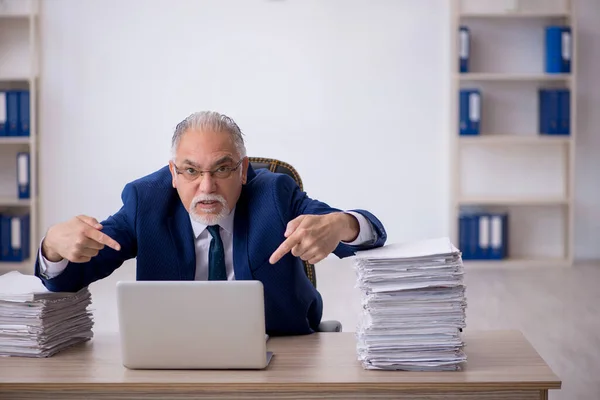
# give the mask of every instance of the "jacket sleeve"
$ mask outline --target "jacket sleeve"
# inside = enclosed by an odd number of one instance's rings
[[[334,208],[323,202],[308,197],[306,193],[302,191],[296,183],[290,176],[282,175],[277,177],[273,192],[280,216],[285,224],[297,217],[305,214],[322,215],[334,212],[340,212],[340,209]],[[368,211],[360,209],[347,210],[362,214],[369,221],[376,235],[376,239],[372,242],[356,246],[350,245],[340,242],[333,253],[340,258],[342,258],[355,255],[356,251],[365,250],[383,246],[387,239],[387,234],[380,220]]]
[[[124,189],[121,197],[124,204],[119,211],[102,222],[103,227],[102,232],[109,236],[119,243],[121,247],[120,251],[114,250],[107,246],[102,249],[97,256],[92,258],[89,262],[81,263],[69,262],[64,270],[58,276],[51,278],[45,277],[41,272],[40,266],[39,251],[35,267],[35,274],[50,291],[76,292],[94,282],[108,276],[128,259],[136,257],[137,251],[135,226],[137,207],[137,194],[136,189],[132,184],[128,184]]]

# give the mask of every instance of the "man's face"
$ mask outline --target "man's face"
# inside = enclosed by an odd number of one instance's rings
[[[247,156],[242,160],[230,134],[226,132],[217,132],[210,130],[188,130],[182,134],[176,153],[175,162],[170,162],[169,166],[172,174],[172,184],[177,191],[184,205],[194,220],[207,225],[219,224],[221,220],[231,212],[240,196],[242,184],[246,182],[247,177],[248,161]],[[212,174],[206,171],[213,171]]]

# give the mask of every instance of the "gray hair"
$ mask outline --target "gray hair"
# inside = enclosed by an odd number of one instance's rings
[[[175,158],[175,154],[183,133],[190,129],[195,130],[209,129],[218,132],[225,131],[231,135],[237,150],[241,158],[246,157],[246,150],[241,130],[232,118],[217,112],[209,111],[202,111],[193,113],[177,124],[172,139],[172,157]]]

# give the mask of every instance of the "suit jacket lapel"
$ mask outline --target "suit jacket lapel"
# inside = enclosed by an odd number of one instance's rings
[[[176,259],[177,265],[173,266],[180,280],[194,280],[196,267],[195,246],[195,241],[193,231],[189,217],[189,213],[187,211],[178,199],[175,211],[169,219],[169,226],[171,237],[173,244],[176,249]]]
[[[248,234],[248,216],[247,203],[244,188],[236,205],[234,220],[233,251],[233,261],[236,280],[248,280],[252,279],[249,265],[248,256],[247,238]]]
[[[249,280],[253,279],[249,264],[248,243],[248,220],[249,222],[247,190],[246,187],[256,175],[254,169],[249,164],[247,174],[247,184],[243,185],[239,200],[236,204],[234,223],[233,248],[233,257],[234,269],[236,280]]]

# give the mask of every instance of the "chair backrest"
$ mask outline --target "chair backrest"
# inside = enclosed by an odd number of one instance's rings
[[[270,158],[254,157],[249,157],[249,162],[255,170],[263,168],[273,172],[287,174],[295,180],[301,190],[303,190],[303,185],[300,176],[294,167],[289,164],[279,160]],[[316,277],[314,265],[307,262],[308,261],[304,261],[304,269],[307,276],[316,289]]]

